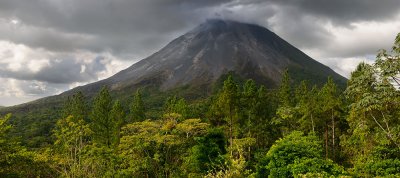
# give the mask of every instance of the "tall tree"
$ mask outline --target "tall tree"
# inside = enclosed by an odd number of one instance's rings
[[[87,106],[84,95],[83,94],[81,91],[77,91],[71,98],[70,96],[64,106],[63,111],[62,118],[65,118],[69,116],[73,116],[74,119],[82,119],[86,121],[88,121],[88,111]]]
[[[91,119],[91,128],[94,133],[93,134],[93,141],[98,144],[105,146],[109,148],[112,146],[112,142],[113,134],[114,134],[113,129],[117,123],[117,122],[113,121],[110,116],[110,112],[112,108],[112,100],[108,90],[107,87],[103,87],[102,89],[95,98],[90,119]]]
[[[111,125],[113,126],[112,131],[113,132],[111,140],[113,146],[115,147],[119,144],[120,138],[120,131],[124,121],[125,115],[124,109],[123,108],[119,100],[118,100],[114,102],[112,109],[110,113],[110,119],[115,123]]]
[[[328,145],[327,143],[329,139],[328,138],[328,128],[329,122],[331,123],[332,143],[332,159],[335,160],[335,146],[336,148],[335,139],[336,141],[335,135],[336,129],[335,125],[338,120],[334,119],[339,117],[340,109],[341,105],[342,105],[340,96],[339,95],[338,90],[336,85],[331,77],[328,77],[328,81],[327,82],[322,88],[320,92],[321,97],[323,101],[322,111],[326,114],[325,120],[326,124],[325,131],[325,140],[326,152],[328,152]],[[327,157],[328,153],[326,153]]]
[[[145,114],[146,110],[145,109],[144,103],[142,99],[142,96],[140,90],[137,90],[134,96],[134,99],[132,105],[130,109],[130,117],[132,117],[128,120],[132,120],[136,122],[139,121],[144,121],[146,117]]]
[[[255,117],[251,128],[254,138],[256,138],[256,145],[258,148],[265,149],[269,148],[273,143],[280,135],[279,128],[272,124],[271,119],[274,117],[276,108],[277,108],[277,103],[275,103],[271,100],[274,98],[272,91],[270,94],[264,86],[260,86],[257,90],[256,96],[257,100],[254,110],[255,110]]]
[[[346,149],[346,153],[350,156],[350,160],[354,165],[356,172],[364,176],[382,176],[391,173],[398,172],[393,168],[400,164],[400,136],[399,138],[400,123],[399,119],[400,115],[399,110],[400,93],[395,88],[396,83],[390,83],[385,77],[381,77],[379,73],[384,71],[376,67],[378,66],[361,63],[352,74],[345,92],[347,97],[351,103],[350,106],[350,112],[347,120],[350,126],[350,134],[343,143]]]
[[[291,106],[293,102],[292,90],[290,80],[291,80],[289,74],[288,69],[286,69],[283,74],[279,88],[278,92],[279,102],[281,106]]]
[[[217,101],[225,116],[226,117],[229,129],[229,133],[230,151],[232,157],[233,142],[234,126],[235,118],[237,113],[239,97],[238,90],[238,86],[233,79],[231,75],[224,81],[224,84],[222,90],[219,94],[219,97]]]
[[[242,94],[240,99],[241,109],[243,114],[242,114],[245,119],[243,119],[244,122],[242,127],[244,127],[243,131],[247,136],[248,137],[252,137],[252,132],[251,134],[252,128],[256,127],[255,126],[255,120],[257,116],[257,110],[258,94],[258,89],[254,81],[252,80],[247,80],[243,88]]]
[[[83,163],[84,156],[83,152],[86,147],[89,143],[89,138],[92,133],[87,123],[83,119],[75,118],[71,115],[66,118],[61,119],[57,122],[56,127],[54,131],[54,135],[56,139],[54,143],[54,150],[55,154],[50,158],[56,163],[55,168],[61,175],[67,177],[83,177],[87,175],[85,171],[89,167]]]
[[[179,98],[175,96],[167,98],[167,99],[164,106],[164,113],[168,114],[169,113],[174,113],[179,114],[181,115],[181,119],[184,118],[184,119],[188,118],[189,112],[189,108],[184,98]]]
[[[317,103],[317,88],[315,85],[310,91],[308,88],[306,81],[302,81],[298,87],[296,89],[296,97],[297,103],[296,108],[300,115],[299,117],[300,117],[298,121],[302,130],[315,132],[316,128],[316,117],[317,113],[316,113],[319,107]]]
[[[273,122],[278,125],[282,125],[282,133],[285,134],[289,133],[290,131],[295,130],[296,124],[296,111],[294,105],[293,107],[294,99],[292,91],[292,88],[290,84],[290,77],[287,69],[283,74],[282,78],[278,91],[277,95],[279,106],[276,111],[276,118],[274,118]]]

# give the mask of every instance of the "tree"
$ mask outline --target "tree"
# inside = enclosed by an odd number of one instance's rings
[[[229,135],[230,151],[232,157],[233,152],[232,152],[234,128],[235,116],[236,118],[237,112],[239,99],[238,88],[237,84],[234,81],[231,75],[224,81],[224,83],[223,87],[218,96],[217,103],[217,104],[224,115],[227,121],[229,130]]]
[[[0,118],[0,177],[50,177],[55,174],[48,166],[44,161],[40,159],[40,155],[28,150],[13,138],[9,134],[13,127],[8,123],[10,118],[11,118],[11,114],[8,114]]]
[[[277,103],[273,101],[274,97],[272,93],[268,93],[267,89],[263,86],[260,86],[257,91],[256,96],[257,99],[254,111],[256,111],[254,123],[250,129],[253,130],[253,136],[256,140],[256,145],[258,149],[267,149],[273,144],[275,140],[281,136],[279,131],[279,127],[272,123],[272,118],[274,117],[276,108],[277,108]]]
[[[152,121],[148,120],[127,124],[122,130],[121,142],[118,148],[118,151],[123,159],[122,167],[121,171],[124,175],[136,177],[182,177],[185,170],[181,170],[180,167],[184,162],[185,154],[194,142],[194,138],[204,136],[207,132],[208,124],[200,122],[200,119],[189,119],[179,122],[174,115],[167,115],[168,118],[161,120]]]
[[[291,86],[290,81],[291,80],[289,74],[288,69],[286,69],[283,74],[280,84],[278,92],[278,95],[280,106],[292,106],[293,101],[292,90]]]
[[[273,121],[276,125],[283,125],[283,127],[281,127],[283,135],[284,134],[288,133],[296,128],[296,109],[293,105],[294,101],[294,98],[292,92],[292,88],[290,84],[290,77],[288,71],[289,70],[285,70],[284,74],[283,74],[280,86],[277,94],[278,98],[278,106],[279,106],[276,111],[276,116]]]
[[[400,94],[388,80],[380,77],[375,66],[367,64],[360,64],[355,72],[353,72],[349,81],[346,91],[346,96],[351,102],[350,115],[346,118],[350,125],[350,135],[343,137],[345,141],[343,145],[346,147],[346,153],[350,155],[350,158],[358,174],[366,176],[371,176],[371,174],[375,176],[384,175],[375,171],[371,171],[374,167],[379,166],[382,171],[391,172],[390,167],[381,167],[385,164],[396,164],[400,158],[399,156],[387,157],[382,155],[388,155],[388,153],[381,152],[378,155],[375,150],[381,147],[391,148],[393,150],[400,150],[399,127],[400,122],[398,119],[400,106],[399,104]],[[371,169],[364,169],[369,166]]]
[[[243,113],[243,118],[244,123],[241,123],[244,128],[244,131],[248,138],[253,136],[251,132],[257,123],[255,123],[255,122],[257,115],[257,103],[259,102],[257,93],[258,89],[255,82],[252,80],[247,80],[243,88],[242,94],[240,100],[241,108],[240,108]]]
[[[110,118],[114,123],[111,125],[113,126],[111,129],[113,133],[111,137],[111,142],[114,147],[115,147],[119,144],[120,136],[120,131],[124,121],[125,115],[124,109],[123,109],[121,104],[119,100],[118,100],[114,102],[114,103],[110,113]]]
[[[202,175],[210,171],[218,171],[219,166],[225,162],[223,155],[226,154],[226,150],[225,146],[226,140],[224,134],[220,129],[215,128],[208,130],[207,134],[202,137],[198,137],[194,138],[196,145],[190,148],[188,156],[185,159],[184,165],[185,170],[189,176]]]
[[[102,89],[95,98],[94,101],[91,116],[91,128],[93,132],[93,142],[107,147],[110,148],[112,145],[112,141],[114,136],[113,128],[116,128],[117,122],[110,117],[110,112],[112,108],[111,101],[112,100],[108,90],[107,87],[103,87]]]
[[[204,134],[209,126],[210,125],[206,123],[202,123],[200,119],[187,119],[177,124],[176,127],[177,130],[184,133],[185,136],[186,134],[186,138]]]
[[[326,124],[325,129],[325,141],[326,157],[328,157],[328,128],[329,122],[331,122],[332,144],[332,159],[335,160],[335,155],[336,157],[335,150],[335,140],[338,138],[335,138],[335,134],[336,130],[335,126],[339,116],[340,110],[341,105],[342,105],[340,96],[339,95],[338,90],[336,85],[331,77],[328,77],[328,81],[327,82],[322,88],[319,94],[322,101],[320,102],[324,103],[322,106],[322,112],[326,114],[325,121]],[[336,120],[334,119],[337,118]]]
[[[321,143],[315,135],[310,135],[304,136],[302,132],[294,131],[280,140],[276,141],[274,145],[270,148],[264,159],[259,166],[258,175],[256,176],[263,177],[295,177],[301,174],[314,173],[321,173],[328,176],[332,175],[337,176],[345,173],[342,167],[335,164],[329,160],[324,160],[322,156],[322,152]]]
[[[175,113],[180,114],[182,118],[179,119],[185,119],[188,117],[189,111],[188,111],[189,109],[184,98],[179,98],[175,96],[167,98],[167,99],[164,106],[164,113]]]
[[[84,158],[84,149],[88,146],[89,142],[89,138],[92,133],[90,129],[88,123],[87,125],[83,119],[76,119],[72,116],[68,116],[67,118],[60,119],[57,123],[54,132],[55,140],[53,149],[54,153],[51,158],[55,163],[55,169],[62,175],[66,177],[82,177],[87,175],[86,171],[88,167],[83,162]]]
[[[146,117],[145,113],[146,111],[144,105],[144,101],[143,103],[142,96],[140,90],[137,90],[135,94],[134,99],[132,105],[130,109],[130,116],[132,120],[136,122],[139,121],[144,121]]]
[[[350,126],[349,135],[343,136],[343,144],[349,157],[351,162],[354,166],[356,176],[381,176],[392,175],[399,172],[392,168],[400,163],[400,135],[400,120],[398,119],[400,116],[400,93],[398,89],[400,67],[399,63],[400,55],[400,34],[396,38],[392,51],[390,53],[385,50],[380,51],[374,64],[369,64],[361,63],[352,74],[345,92],[347,99],[351,102],[349,116],[346,118]]]
[[[78,120],[81,119],[88,121],[88,111],[84,96],[82,92],[81,91],[77,91],[72,97],[72,99],[70,96],[64,106],[63,111],[62,118],[66,118],[69,116],[73,116],[73,118]]]
[[[298,122],[300,124],[300,128],[305,131],[310,131],[314,133],[316,133],[317,125],[319,126],[318,121],[318,115],[319,115],[321,111],[320,112],[321,105],[319,104],[319,100],[318,96],[317,87],[315,86],[310,90],[308,89],[306,81],[302,81],[296,90],[296,97],[297,103],[296,108],[300,115]]]

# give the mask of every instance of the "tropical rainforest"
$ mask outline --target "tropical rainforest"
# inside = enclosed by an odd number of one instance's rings
[[[21,123],[12,122],[13,112],[0,117],[0,177],[400,177],[400,35],[398,35],[391,51],[380,50],[374,63],[361,63],[351,74],[346,86],[340,87],[330,78],[321,86],[313,85],[306,81],[295,82],[286,70],[277,89],[269,89],[251,80],[242,81],[233,75],[227,75],[218,90],[210,97],[194,100],[190,100],[176,96],[168,97],[159,108],[151,108],[144,101],[141,88],[132,94],[132,101],[128,104],[124,104],[111,96],[108,88],[104,87],[93,100],[86,99],[85,93],[78,92],[68,99],[63,108],[58,114],[60,118],[53,123],[43,121],[47,129],[36,131],[42,134],[44,138],[24,136],[19,135],[14,126]]]

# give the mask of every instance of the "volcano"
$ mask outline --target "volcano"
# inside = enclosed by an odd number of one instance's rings
[[[101,86],[107,86],[114,90],[139,86],[144,83],[157,82],[162,90],[166,90],[185,85],[198,86],[213,83],[223,75],[229,72],[233,72],[244,78],[251,78],[272,88],[278,85],[284,71],[287,69],[295,81],[307,80],[315,84],[324,83],[329,75],[339,84],[344,84],[346,79],[338,74],[328,67],[316,61],[272,32],[265,28],[257,25],[225,20],[209,20],[185,34],[175,39],[157,52],[122,71],[107,79],[74,89],[71,92],[79,90],[90,93],[94,91],[98,91]]]
[[[244,79],[253,79],[260,84],[264,84],[268,89],[278,86],[284,71],[288,70],[293,82],[307,80],[313,84],[323,84],[330,75],[337,84],[344,86],[347,80],[328,67],[316,61],[269,30],[261,26],[233,21],[212,19],[207,21],[169,43],[159,51],[106,79],[76,88],[57,95],[44,98],[17,106],[1,109],[1,111],[11,112],[28,110],[33,111],[37,108],[52,106],[59,106],[65,98],[80,90],[90,98],[104,86],[108,86],[113,94],[119,96],[129,96],[138,88],[149,85],[155,86],[162,92],[189,85],[191,89],[196,88],[199,92],[206,86],[211,86],[224,75],[231,72]]]

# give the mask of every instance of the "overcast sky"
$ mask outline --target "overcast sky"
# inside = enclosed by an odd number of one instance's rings
[[[74,87],[106,78],[155,52],[172,40],[210,18],[220,18],[258,24],[269,29],[313,58],[327,65],[346,78],[360,61],[373,61],[377,50],[382,48],[389,49],[393,43],[395,36],[400,30],[400,0],[394,0],[232,0],[195,0],[191,1],[179,0],[0,0],[0,105],[14,105],[51,95],[57,94]]]

